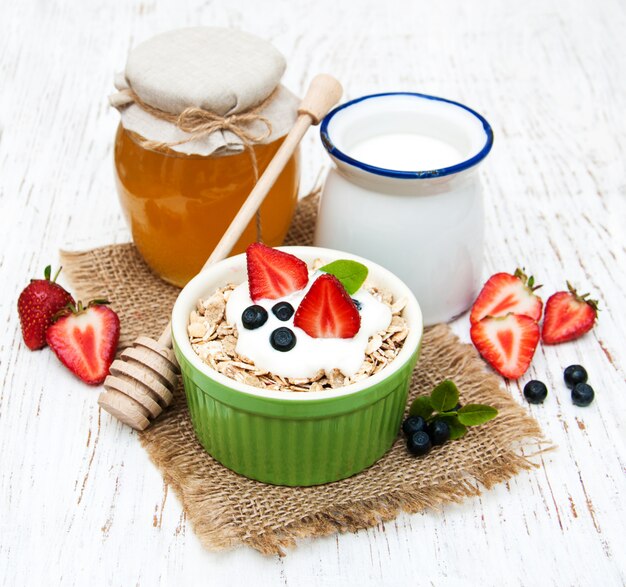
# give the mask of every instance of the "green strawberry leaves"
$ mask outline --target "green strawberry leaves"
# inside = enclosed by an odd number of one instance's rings
[[[50,281],[54,283],[55,283],[63,267],[59,267],[59,268],[52,279],[52,275],[51,271],[52,271],[51,265],[49,265],[45,267],[44,272],[44,278],[46,281]],[[35,279],[31,279],[32,282]]]
[[[412,402],[409,412],[410,416],[420,416],[428,422],[436,419],[445,421],[450,429],[450,439],[454,440],[463,437],[467,432],[467,427],[481,425],[495,418],[498,414],[498,410],[491,406],[479,404],[467,404],[457,409],[460,395],[456,385],[450,380],[445,380],[434,388],[429,396],[419,396]]]
[[[320,268],[321,271],[334,275],[342,284],[349,295],[354,295],[363,284],[368,274],[368,268],[364,265],[356,261],[343,259],[334,261]]]

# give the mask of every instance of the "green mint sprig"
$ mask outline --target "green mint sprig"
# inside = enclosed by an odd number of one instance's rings
[[[481,404],[469,404],[459,407],[459,392],[453,381],[445,380],[434,388],[430,395],[417,397],[412,403],[409,412],[410,416],[419,416],[428,422],[437,419],[444,420],[450,428],[450,440],[462,438],[467,432],[467,427],[480,425],[494,419],[498,414],[498,410],[490,406]]]
[[[334,275],[342,284],[349,295],[355,294],[367,278],[368,272],[368,268],[364,265],[356,261],[341,259],[332,262],[320,268],[321,271]]]

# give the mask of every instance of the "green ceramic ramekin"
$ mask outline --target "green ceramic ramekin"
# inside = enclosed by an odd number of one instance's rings
[[[402,349],[393,362],[372,377],[358,383],[334,390],[306,393],[261,390],[235,381],[211,369],[193,351],[187,333],[189,315],[200,298],[204,298],[228,283],[242,283],[246,278],[245,254],[231,257],[209,268],[190,281],[180,294],[173,309],[172,326],[174,349],[181,369],[189,410],[197,437],[207,452],[226,467],[247,477],[271,484],[298,486],[309,486],[343,479],[359,472],[371,465],[389,449],[397,435],[406,402],[411,374],[419,355],[423,329],[421,312],[413,294],[401,280],[382,267],[355,255],[316,247],[281,247],[310,264],[317,258],[327,262],[337,259],[354,259],[369,267],[368,283],[380,286],[392,292],[396,298],[406,298],[408,302],[403,313],[411,329]]]

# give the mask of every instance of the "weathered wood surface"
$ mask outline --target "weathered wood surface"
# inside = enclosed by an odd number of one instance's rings
[[[441,1],[297,0],[206,2],[193,0],[45,2],[0,0],[0,324],[0,559],[0,582],[4,585],[196,584],[365,585],[399,584],[618,585],[626,583],[625,527],[625,391],[626,187],[624,171],[626,152],[626,4],[620,0]],[[598,295],[603,310],[597,330],[575,343],[539,349],[529,375],[508,387],[521,403],[521,386],[530,376],[544,379],[552,390],[545,406],[529,407],[559,449],[541,458],[541,467],[462,505],[399,519],[368,531],[302,543],[284,559],[266,558],[250,550],[211,554],[202,550],[174,497],[147,458],[134,433],[97,410],[97,393],[73,379],[48,351],[30,353],[21,342],[14,305],[20,287],[55,259],[59,247],[76,248],[129,240],[114,192],[111,149],[118,114],[107,107],[106,97],[130,47],[159,30],[202,23],[240,27],[271,39],[289,58],[286,85],[300,92],[314,73],[326,70],[341,79],[349,98],[377,90],[415,90],[458,99],[484,112],[496,131],[495,149],[483,168],[488,220],[486,273],[525,265],[543,282],[546,295],[569,279]],[[574,408],[561,381],[562,368],[573,362],[587,365],[598,400],[588,409]],[[304,143],[303,190],[310,188],[327,160],[313,132]],[[454,325],[467,338],[467,317]]]

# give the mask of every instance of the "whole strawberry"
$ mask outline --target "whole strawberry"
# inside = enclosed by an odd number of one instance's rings
[[[80,301],[63,310],[60,317],[47,329],[47,342],[62,363],[83,381],[89,384],[97,385],[103,382],[114,359],[120,334],[120,322],[116,313],[110,308],[106,306],[107,302],[103,300],[92,300],[85,308]]]
[[[598,310],[598,301],[588,299],[589,294],[579,295],[571,284],[567,282],[568,290],[555,293],[548,300],[546,304],[542,333],[542,339],[545,344],[556,344],[576,339],[592,329],[597,318]]]
[[[46,266],[44,274],[45,279],[33,279],[19,295],[17,306],[24,342],[30,350],[37,350],[43,348],[46,344],[46,331],[52,322],[54,315],[69,304],[74,303],[73,297],[62,287],[56,283],[61,267],[51,280],[51,266]]]

